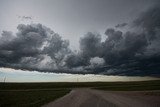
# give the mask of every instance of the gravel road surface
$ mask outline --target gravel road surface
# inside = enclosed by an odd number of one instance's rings
[[[73,89],[70,93],[61,98],[60,98],[55,101],[49,103],[43,106],[44,107],[160,107],[160,95],[155,92],[141,91],[105,91],[89,89]]]

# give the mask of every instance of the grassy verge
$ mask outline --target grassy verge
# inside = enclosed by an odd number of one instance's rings
[[[30,91],[22,90],[13,90],[15,91],[9,90],[11,91],[7,90],[8,91],[3,90],[5,91],[0,91],[0,107],[38,107],[44,104],[49,103],[49,102],[54,100],[58,98],[63,96],[71,90],[35,90],[37,91],[33,90],[28,90]]]

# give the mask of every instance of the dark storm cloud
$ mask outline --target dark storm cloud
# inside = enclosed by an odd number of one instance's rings
[[[102,41],[99,33],[88,32],[84,36],[80,38],[80,50],[77,52],[72,52],[69,48],[69,41],[63,39],[56,33],[55,33],[50,29],[40,24],[23,25],[23,23],[17,27],[18,31],[15,35],[8,31],[3,31],[0,41],[0,67],[4,66],[9,67],[33,70],[37,70],[45,72],[55,72],[76,73],[80,73],[84,74],[89,73],[95,74],[118,75],[138,75],[142,76],[147,75],[157,76],[160,75],[160,22],[160,6],[154,6],[147,11],[143,13],[138,17],[131,23],[132,29],[133,30],[125,32],[113,28],[109,28],[105,31],[106,39]],[[120,23],[117,27],[121,27]],[[123,26],[127,26],[124,23]]]
[[[102,47],[101,42],[101,35],[97,33],[88,32],[88,33],[83,36],[85,37],[81,37],[79,42],[80,44],[80,52],[76,53],[73,53],[69,56],[68,57],[66,61],[67,66],[71,67],[70,68],[74,67],[83,66],[88,66],[90,63],[90,59],[94,57],[99,56],[99,54],[101,54]]]
[[[89,32],[82,38],[80,38],[80,49],[83,55],[87,57],[94,57],[98,55],[101,49],[101,35],[99,34],[95,34],[93,33]]]
[[[135,30],[135,32],[131,31],[125,32],[119,31],[112,28],[107,29],[105,33],[107,37],[107,39],[103,42],[101,42],[101,36],[93,33],[89,33],[82,38],[81,38],[80,42],[81,56],[86,56],[87,58],[85,62],[89,62],[91,58],[97,57],[102,58],[105,60],[105,64],[102,66],[90,67],[90,63],[84,67],[85,70],[92,71],[92,73],[95,73],[111,75],[159,75],[160,65],[160,33],[160,24],[159,26],[160,18],[160,7],[156,6],[155,6],[140,15],[137,19],[133,21],[132,25],[134,25],[132,29],[142,29],[140,30]],[[78,57],[74,56],[75,61],[80,61],[78,60],[77,60],[79,56]],[[79,66],[83,66],[80,63]]]
[[[70,68],[82,66],[87,66],[89,64],[89,60],[88,57],[83,56],[83,54],[79,53],[77,54],[73,53],[67,57],[66,61],[66,65]]]
[[[66,41],[61,39],[61,37],[50,29],[40,24],[35,24],[27,25],[21,24],[17,26],[18,32],[17,31],[16,35],[12,35],[12,33],[7,31],[4,31],[0,39],[0,65],[2,66],[23,68],[30,69],[34,68],[35,69],[41,68],[41,66],[48,66],[48,64],[52,65],[53,67],[53,69],[57,69],[59,67],[59,63],[63,63],[61,62],[65,56],[69,51],[68,47],[69,43]],[[40,65],[43,64],[45,65]],[[47,67],[50,68],[52,67]]]

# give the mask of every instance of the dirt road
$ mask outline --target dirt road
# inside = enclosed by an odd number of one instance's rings
[[[45,105],[42,107],[160,107],[160,95],[156,95],[151,92],[142,92],[118,91],[103,91],[88,89],[75,89],[70,92],[70,93],[59,99],[55,101]]]

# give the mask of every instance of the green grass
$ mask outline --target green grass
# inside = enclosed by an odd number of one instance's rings
[[[116,91],[134,91],[153,90],[160,90],[160,80],[155,80],[157,81],[151,81],[133,82],[84,82],[72,83],[74,82],[69,83],[65,82],[58,83],[54,82],[56,83],[0,83],[0,107],[38,107],[42,105],[52,101],[60,97],[65,95],[65,94],[69,93],[72,88],[85,88],[83,87],[90,88],[103,90]]]
[[[13,90],[15,91],[0,91],[0,107],[38,107],[49,102],[54,100],[60,97],[65,95],[65,94],[69,92],[69,90],[40,90],[32,91],[34,90],[29,91],[21,90],[17,91]]]

